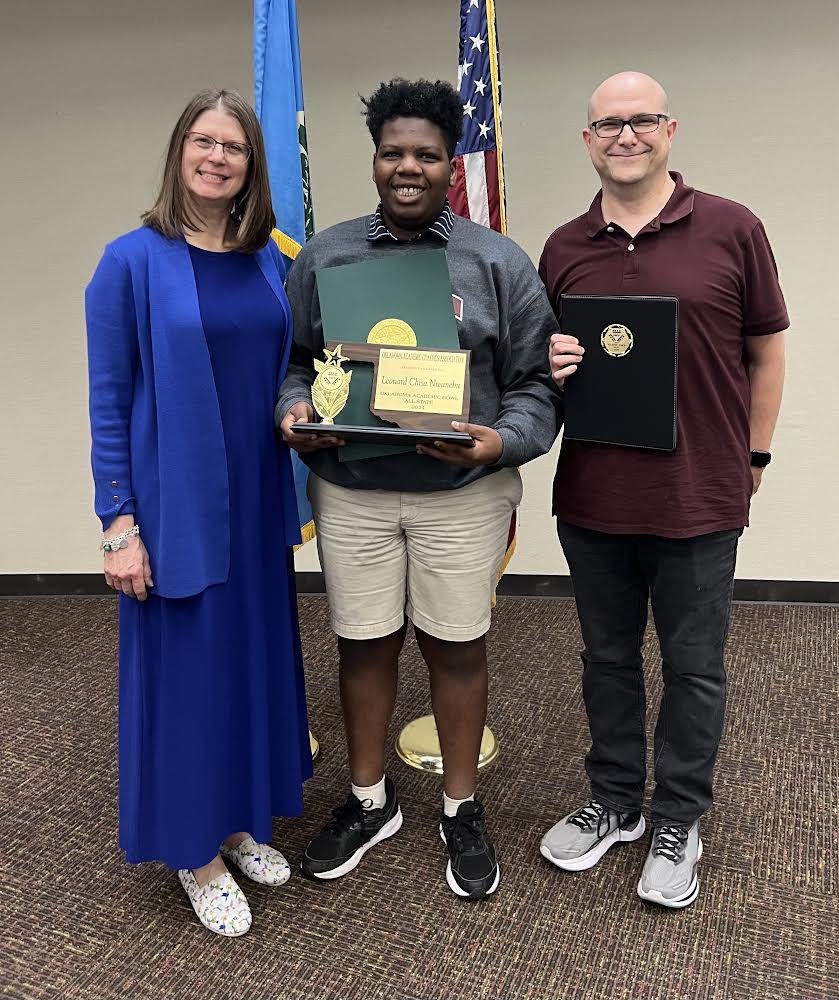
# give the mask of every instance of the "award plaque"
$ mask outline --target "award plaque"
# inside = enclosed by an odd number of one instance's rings
[[[324,360],[314,359],[316,376],[312,389],[312,405],[321,418],[321,423],[292,425],[295,432],[335,435],[350,443],[338,451],[341,462],[413,450],[417,442],[438,440],[465,445],[473,443],[468,434],[451,430],[452,420],[469,422],[469,351],[461,350],[445,253],[444,249],[385,256],[319,270],[316,277],[325,341]]]
[[[317,375],[312,390],[313,406],[322,419],[321,424],[297,423],[291,428],[297,433],[317,433],[339,437],[347,441],[398,445],[437,440],[466,445],[473,443],[469,434],[451,430],[451,420],[468,421],[469,407],[469,350],[442,351],[436,348],[403,347],[368,343],[344,345],[326,344],[326,362],[315,360]],[[348,400],[353,371],[343,370],[343,364],[350,360],[370,363],[373,367],[373,381],[369,409],[384,425],[368,427],[335,422]],[[388,320],[392,326],[400,321]]]
[[[672,451],[677,445],[678,299],[670,297],[574,295],[561,295],[560,325],[563,333],[575,336],[586,351],[576,372],[566,379],[564,385],[564,438],[640,448]]]

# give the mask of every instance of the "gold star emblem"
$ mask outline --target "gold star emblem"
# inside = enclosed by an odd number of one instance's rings
[[[350,360],[341,354],[343,344],[338,344],[333,352],[325,348],[324,353],[326,357],[326,364],[340,366],[342,362]]]

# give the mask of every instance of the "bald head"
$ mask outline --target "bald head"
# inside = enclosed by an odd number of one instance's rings
[[[646,74],[633,71],[624,71],[609,77],[596,88],[589,99],[586,123],[614,114],[611,108],[615,105],[630,101],[638,102],[644,106],[644,111],[652,113],[668,114],[668,98],[666,92],[659,82]]]

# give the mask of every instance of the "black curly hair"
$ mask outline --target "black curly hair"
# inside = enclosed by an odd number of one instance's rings
[[[384,123],[399,117],[409,117],[425,119],[439,127],[443,134],[449,158],[453,157],[456,145],[461,136],[463,111],[460,99],[452,85],[446,81],[431,81],[423,79],[413,81],[397,78],[386,83],[382,83],[369,98],[361,98],[365,109],[363,113],[374,144],[378,148]]]

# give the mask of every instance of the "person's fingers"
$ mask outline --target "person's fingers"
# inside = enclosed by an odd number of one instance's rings
[[[282,432],[283,438],[289,446],[299,450],[305,447],[315,440],[315,436],[310,434],[306,434],[294,432],[285,427]]]
[[[475,447],[455,445],[440,441],[430,445],[417,445],[417,452],[437,459],[446,463],[470,468],[482,463],[479,457],[481,452]]]
[[[552,376],[555,380],[562,381],[567,377],[577,371],[577,365],[571,365],[552,372]]]
[[[147,591],[143,575],[138,575],[131,581],[134,596],[141,602],[145,601],[147,597]]]
[[[280,427],[283,438],[290,444],[295,443],[298,439],[302,441],[307,436],[297,433],[291,429],[293,424],[300,421],[289,413],[283,420]]]
[[[578,370],[579,365],[582,361],[582,357],[574,357],[564,356],[559,359],[550,359],[549,367],[552,378],[561,381]]]
[[[289,446],[300,452],[309,452],[342,445],[344,441],[337,436],[329,435],[325,436],[316,434],[297,433],[290,431],[283,431],[284,438]]]
[[[549,350],[553,352],[564,350],[574,352],[583,352],[585,349],[576,338],[564,335],[553,335],[550,340],[549,345]]]
[[[458,432],[469,434],[473,442],[463,442],[463,444],[454,444],[453,447],[458,448],[470,448],[474,446],[475,441],[484,440],[493,433],[493,429],[482,425],[478,425],[461,421],[453,420],[451,423],[452,429]]]
[[[554,357],[565,354],[575,356],[581,356],[585,353],[585,349],[581,345],[565,344],[557,344],[551,346],[549,350],[549,356]]]
[[[308,423],[312,422],[313,416],[312,410],[306,405],[292,407],[282,420],[280,427],[281,432],[285,440],[291,445],[296,447],[298,443],[304,440],[311,440],[315,436],[298,433],[292,430],[292,426],[297,423]]]
[[[458,462],[469,467],[486,464],[493,464],[503,453],[503,439],[496,429],[488,426],[452,421],[452,428],[457,431],[468,433],[472,440],[461,445],[453,445],[453,454]]]

